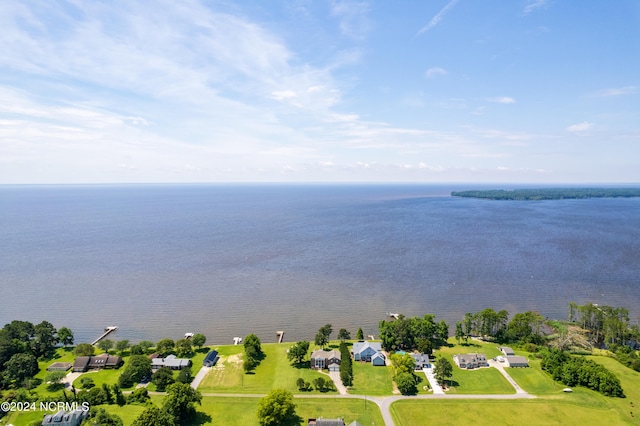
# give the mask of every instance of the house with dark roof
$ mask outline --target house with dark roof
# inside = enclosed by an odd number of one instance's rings
[[[112,368],[119,368],[123,363],[121,357],[105,353],[98,356],[80,356],[75,359],[72,372],[84,372],[95,369]]]
[[[66,371],[72,368],[73,364],[69,362],[55,362],[48,366],[46,370],[49,371]]]
[[[481,367],[489,367],[486,355],[477,353],[469,353],[467,354],[458,354],[453,356],[453,359],[457,366],[462,369],[473,369]]]
[[[184,359],[178,358],[172,354],[164,358],[159,357],[155,357],[151,359],[152,363],[152,369],[155,370],[165,367],[174,370],[180,370],[186,367],[190,367],[192,363],[190,359]]]
[[[312,369],[322,369],[326,368],[330,371],[339,371],[339,366],[341,362],[341,355],[340,351],[336,350],[327,351],[323,350],[317,350],[312,353],[310,359],[310,365]]]
[[[208,367],[210,367],[214,366],[217,362],[219,358],[218,353],[218,351],[212,350],[207,355],[203,361],[203,366]]]

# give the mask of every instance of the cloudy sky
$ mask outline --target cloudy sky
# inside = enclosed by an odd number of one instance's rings
[[[585,183],[640,182],[640,2],[635,0],[599,1],[534,0],[316,1],[244,1],[186,0],[175,1],[13,0],[0,2],[0,183],[212,182],[225,181],[360,182],[534,182]]]

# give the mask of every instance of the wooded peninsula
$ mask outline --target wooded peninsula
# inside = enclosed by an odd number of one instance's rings
[[[493,190],[481,190],[455,191],[451,193],[451,196],[458,197],[464,197],[497,200],[547,200],[570,199],[605,198],[621,198],[640,197],[640,188],[544,188],[542,189]]]

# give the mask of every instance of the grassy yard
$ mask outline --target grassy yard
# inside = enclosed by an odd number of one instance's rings
[[[357,400],[333,398],[325,399],[295,398],[296,412],[304,421],[306,425],[306,419],[320,417],[331,418],[344,417],[346,424],[356,420],[363,425],[369,425],[373,424],[380,425],[384,424],[378,407],[369,401],[365,406],[364,400]],[[198,411],[205,413],[207,420],[204,424],[222,424],[230,426],[244,426],[259,425],[256,415],[259,398],[217,397],[203,397],[202,406],[198,407]]]
[[[563,388],[566,388],[561,384],[556,382],[545,372],[540,367],[540,360],[536,359],[529,359],[530,368],[506,368],[505,371],[519,384],[521,388],[530,393],[536,395],[551,395],[561,393]]]
[[[292,343],[274,344],[262,344],[263,351],[266,355],[254,372],[245,375],[242,366],[243,346],[223,346],[219,348],[220,359],[217,364],[208,374],[199,386],[199,390],[204,393],[268,393],[271,389],[278,388],[286,389],[293,393],[301,393],[296,386],[296,380],[301,377],[306,381],[312,383],[315,378],[322,377],[329,380],[329,377],[310,369],[307,362],[299,367],[291,365],[287,358],[287,350]],[[315,390],[309,393],[320,393]]]
[[[392,395],[392,381],[393,371],[392,367],[373,366],[369,363],[352,362],[353,367],[354,383],[348,392],[353,394],[380,395]]]
[[[465,425],[470,424],[482,426],[505,425],[574,425],[578,426],[596,424],[616,425],[633,424],[632,419],[606,407],[594,407],[572,402],[570,398],[562,399],[541,399],[523,401],[519,400],[451,400],[447,401],[439,400],[408,400],[398,401],[391,405],[391,410],[396,426],[416,426],[428,424],[451,425]]]

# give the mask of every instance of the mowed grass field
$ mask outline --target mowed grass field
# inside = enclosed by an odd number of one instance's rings
[[[309,369],[308,362],[299,367],[291,364],[287,357],[287,351],[292,343],[281,344],[263,344],[262,347],[265,357],[257,368],[251,373],[245,375],[242,365],[244,354],[243,346],[222,346],[218,348],[220,359],[215,367],[211,369],[198,388],[203,393],[232,393],[265,394],[275,388],[285,389],[293,393],[312,394],[321,394],[314,390],[310,392],[300,392],[297,387],[296,382],[299,377],[312,384],[315,378],[320,377],[330,380],[329,376]]]

